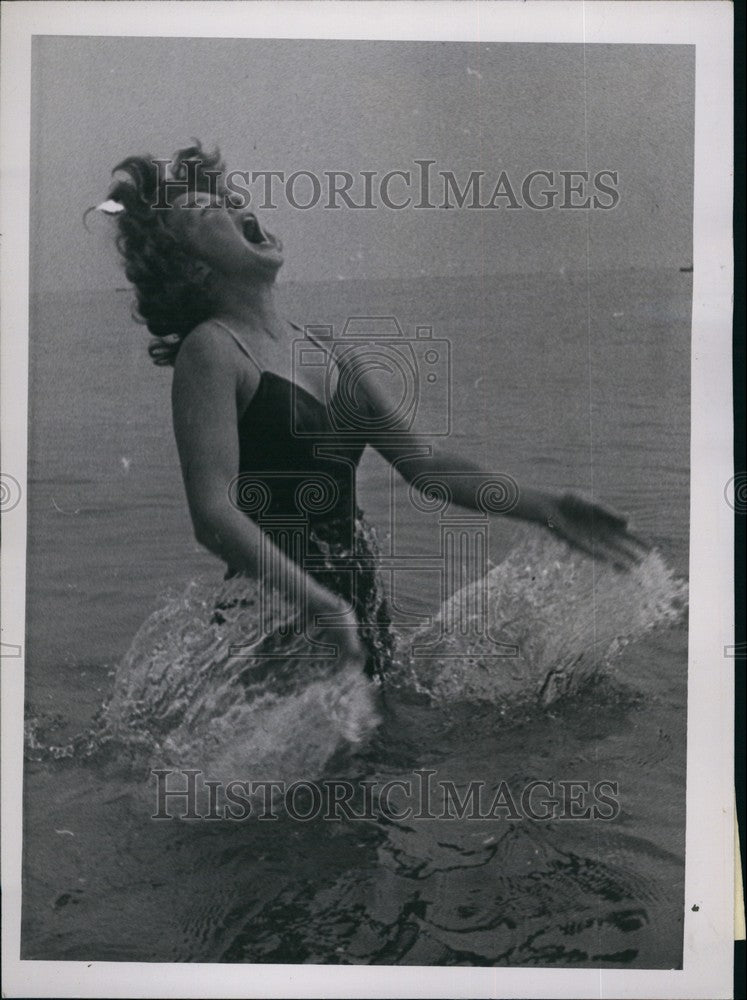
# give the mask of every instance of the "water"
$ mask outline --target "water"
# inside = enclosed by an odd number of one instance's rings
[[[681,963],[684,856],[685,726],[687,643],[684,582],[688,560],[689,346],[690,276],[671,271],[510,277],[409,282],[355,282],[284,289],[291,313],[299,322],[342,322],[346,315],[396,315],[406,329],[424,323],[453,342],[453,445],[490,467],[536,485],[590,490],[626,511],[658,550],[628,577],[590,563],[539,531],[504,519],[491,524],[490,619],[493,636],[517,648],[512,658],[460,637],[436,657],[410,659],[412,632],[402,631],[397,665],[384,692],[327,663],[310,676],[288,657],[277,674],[251,685],[208,620],[217,593],[225,590],[218,565],[192,541],[169,423],[168,374],[151,369],[124,294],[45,299],[32,307],[27,672],[30,730],[41,748],[86,729],[104,697],[109,703],[98,730],[107,737],[90,758],[26,763],[23,957],[99,960],[534,965],[672,968]],[[194,768],[219,781],[339,777],[383,783],[434,770],[433,814],[445,812],[444,781],[464,794],[474,780],[494,794],[501,781],[517,799],[531,780],[618,782],[620,813],[612,820],[510,818],[394,819],[377,806],[371,819],[298,822],[281,812],[275,822],[153,821],[156,799],[151,767]],[[361,466],[361,502],[389,550],[434,553],[439,526],[397,495],[391,523],[387,467],[373,454]],[[436,613],[444,597],[432,572],[400,574],[395,591],[402,606]],[[252,630],[252,607],[236,611],[230,635]]]

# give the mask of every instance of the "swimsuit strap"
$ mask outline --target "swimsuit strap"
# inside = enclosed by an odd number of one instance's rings
[[[251,354],[248,348],[235,331],[222,321],[217,319],[213,319],[214,323],[219,326],[229,334],[242,352],[248,357],[258,371],[262,374],[262,370],[255,359]]]
[[[218,319],[213,319],[212,322],[219,326],[229,334],[242,352],[249,358],[260,373],[260,375],[264,374],[264,370],[259,365],[256,360],[251,354],[247,346],[234,330],[222,321]],[[328,354],[338,371],[340,371],[340,365],[338,360],[335,356],[330,345],[324,344],[293,321],[289,321],[290,326],[304,335],[304,337]]]

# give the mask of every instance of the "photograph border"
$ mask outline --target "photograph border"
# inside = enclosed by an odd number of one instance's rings
[[[585,997],[711,998],[731,996],[734,916],[733,654],[734,640],[734,524],[728,489],[733,477],[732,303],[733,283],[732,215],[733,155],[732,4],[724,2],[514,2],[430,0],[387,2],[180,2],[72,2],[22,2],[3,4],[0,152],[2,242],[0,320],[2,331],[2,460],[3,486],[18,484],[16,503],[3,501],[2,598],[2,781],[3,991],[5,996],[240,997]],[[555,969],[190,964],[20,961],[25,594],[29,296],[30,92],[31,38],[35,35],[303,38],[693,45],[696,53],[691,406],[690,588],[688,676],[687,816],[683,970],[667,971],[604,969],[567,970]]]

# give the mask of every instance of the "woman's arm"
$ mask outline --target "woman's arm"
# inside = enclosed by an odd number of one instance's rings
[[[422,459],[397,461],[395,454],[402,451],[399,442],[394,448],[384,447],[406,480],[416,487],[427,491],[431,483],[439,480],[447,485],[453,502],[463,507],[502,515],[540,524],[561,537],[575,548],[614,564],[620,568],[629,568],[642,560],[650,546],[629,531],[626,518],[611,507],[574,493],[557,494],[547,490],[519,485],[514,478],[501,474],[489,473],[478,466],[437,446],[431,446],[431,454]],[[492,506],[480,497],[488,496],[497,494],[497,502]]]
[[[356,635],[349,627],[349,610],[341,598],[331,593],[275,547],[270,560],[261,559],[262,546],[271,545],[259,526],[233,504],[230,488],[238,473],[239,453],[237,400],[240,378],[256,379],[255,385],[243,387],[250,393],[258,387],[258,373],[240,371],[236,363],[234,346],[221,331],[206,325],[192,332],[181,347],[176,363],[172,388],[172,407],[174,428],[188,504],[197,540],[229,565],[258,579],[261,585],[270,587],[279,579],[286,579],[291,593],[306,593],[312,622],[317,615],[347,615],[334,637],[348,655],[363,659]]]
[[[497,513],[542,525],[586,553],[611,562],[621,568],[629,568],[643,558],[650,546],[627,530],[627,518],[611,508],[574,493],[556,494],[547,490],[519,485],[513,478],[504,474],[489,473],[474,463],[445,449],[423,435],[414,435],[400,429],[371,441],[372,446],[396,468],[407,482],[426,492],[439,481],[448,488],[452,502],[465,508]],[[361,372],[361,378],[373,415],[379,415],[393,412],[372,372]],[[497,485],[503,502],[491,509],[483,499]]]

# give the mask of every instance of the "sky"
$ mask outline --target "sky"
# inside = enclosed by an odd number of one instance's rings
[[[415,170],[414,160],[434,159],[433,171],[452,171],[463,185],[471,170],[483,171],[486,202],[502,170],[516,189],[532,170],[562,170],[617,170],[619,201],[612,210],[508,209],[504,198],[499,209],[371,210],[313,208],[303,211],[290,205],[281,193],[277,207],[258,214],[283,239],[286,252],[285,279],[298,281],[528,272],[687,265],[691,263],[694,51],[690,46],[528,44],[42,36],[34,39],[32,74],[32,280],[35,291],[112,289],[126,284],[111,241],[112,222],[97,215],[87,233],[80,220],[86,208],[106,198],[112,166],[129,154],[148,153],[164,158],[196,137],[222,151],[230,169],[296,171],[370,171]]]

